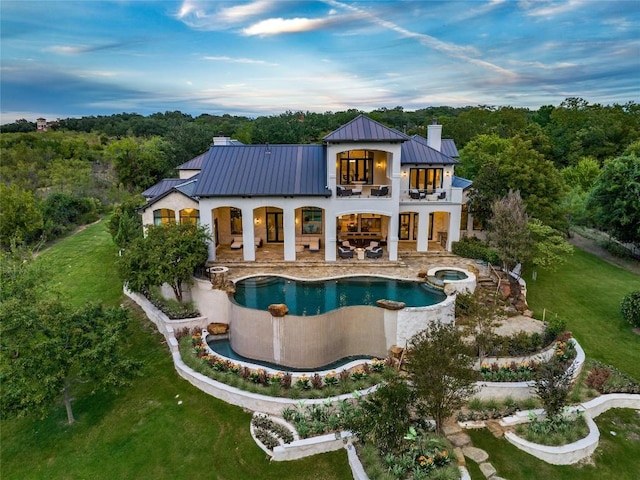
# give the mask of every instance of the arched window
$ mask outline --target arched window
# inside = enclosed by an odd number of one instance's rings
[[[180,210],[180,224],[188,224],[199,225],[199,210],[194,208],[188,208]]]
[[[174,221],[175,224],[175,212],[170,209],[158,209],[154,211],[154,225],[164,225]]]

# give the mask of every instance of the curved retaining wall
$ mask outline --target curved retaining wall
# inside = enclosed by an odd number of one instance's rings
[[[522,382],[486,382],[482,381],[476,383],[478,390],[474,396],[481,400],[488,400],[490,399],[503,400],[510,397],[516,400],[523,400],[535,396],[533,388],[534,381]],[[576,357],[571,365],[574,369],[573,376],[573,381],[577,380],[582,370],[586,358],[584,351],[578,342],[574,337],[573,341],[575,345],[576,353]],[[539,359],[541,355],[547,360],[553,354],[554,348],[552,347],[543,352],[529,358],[521,357],[525,360],[530,360]]]
[[[596,449],[599,443],[600,434],[598,428],[592,419],[612,408],[632,408],[640,411],[640,394],[606,394],[571,408],[570,412],[583,411],[589,428],[589,434],[585,438],[573,443],[556,447],[537,444],[528,441],[511,432],[505,432],[505,438],[518,448],[548,463],[556,465],[567,465],[576,463],[590,456]],[[512,425],[529,422],[529,412],[519,412],[511,417],[507,417],[502,421],[503,425]],[[537,416],[543,416],[543,410],[532,411]]]
[[[295,400],[256,394],[239,389],[214,380],[193,370],[184,363],[179,352],[178,342],[175,336],[173,321],[169,319],[145,298],[125,288],[124,293],[141,306],[149,318],[164,336],[170,349],[175,369],[179,375],[193,385],[206,393],[231,404],[253,411],[257,411],[279,416],[283,409],[289,406],[294,406],[300,403],[301,399]],[[201,327],[208,322],[206,318],[202,317],[188,320],[191,325],[182,325],[192,327]],[[304,404],[323,404],[327,399],[304,399]],[[352,398],[353,394],[345,394],[328,399],[330,401],[337,401]],[[374,386],[359,392],[362,396],[375,390],[378,387]]]

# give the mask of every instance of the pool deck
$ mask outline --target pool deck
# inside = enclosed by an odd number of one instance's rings
[[[227,279],[234,281],[241,278],[254,275],[281,275],[306,279],[313,279],[352,275],[363,275],[374,274],[396,278],[416,280],[420,271],[424,271],[437,266],[455,267],[466,269],[471,266],[479,270],[481,278],[489,275],[487,266],[478,263],[473,260],[457,256],[443,250],[431,251],[427,253],[420,253],[405,251],[399,251],[399,260],[394,262],[384,258],[378,259],[339,259],[334,262],[325,262],[321,256],[307,252],[294,262],[286,262],[281,259],[281,253],[272,247],[267,247],[257,258],[256,262],[244,262],[238,253],[221,249],[217,250],[217,260],[210,265],[229,267]]]

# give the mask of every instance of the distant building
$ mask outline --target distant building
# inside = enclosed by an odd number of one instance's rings
[[[37,131],[48,131],[49,128],[53,126],[57,125],[60,119],[56,119],[55,121],[46,122],[48,121],[44,118],[41,117],[36,120],[36,127]]]

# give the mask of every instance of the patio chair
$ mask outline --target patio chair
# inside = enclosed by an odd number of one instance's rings
[[[341,246],[347,249],[354,250],[355,250],[356,247],[350,244],[349,240],[345,240],[343,241]]]
[[[410,198],[413,199],[424,199],[426,195],[426,193],[421,191],[417,189],[410,189],[409,192]]]
[[[444,191],[440,193],[437,198],[440,200],[442,200],[446,198],[446,192]]]
[[[243,238],[241,237],[233,237],[232,242],[230,246],[230,248],[234,250],[241,249],[243,248]]]
[[[314,238],[309,238],[309,251],[313,252],[317,252],[320,251],[320,239],[316,237]]]
[[[369,251],[379,247],[379,242],[377,241],[371,241],[367,247],[365,247],[365,251]]]
[[[374,196],[387,196],[389,192],[389,187],[387,186],[383,186],[379,189],[375,188],[371,189],[371,195]]]
[[[338,247],[338,256],[341,258],[353,258],[354,256],[354,250],[352,250],[348,248],[346,248],[341,245],[339,246]]]
[[[383,253],[383,251],[382,247],[376,247],[370,250],[365,249],[365,254],[367,258],[381,258]]]
[[[337,186],[337,196],[351,196],[352,194],[352,190],[341,186]]]

